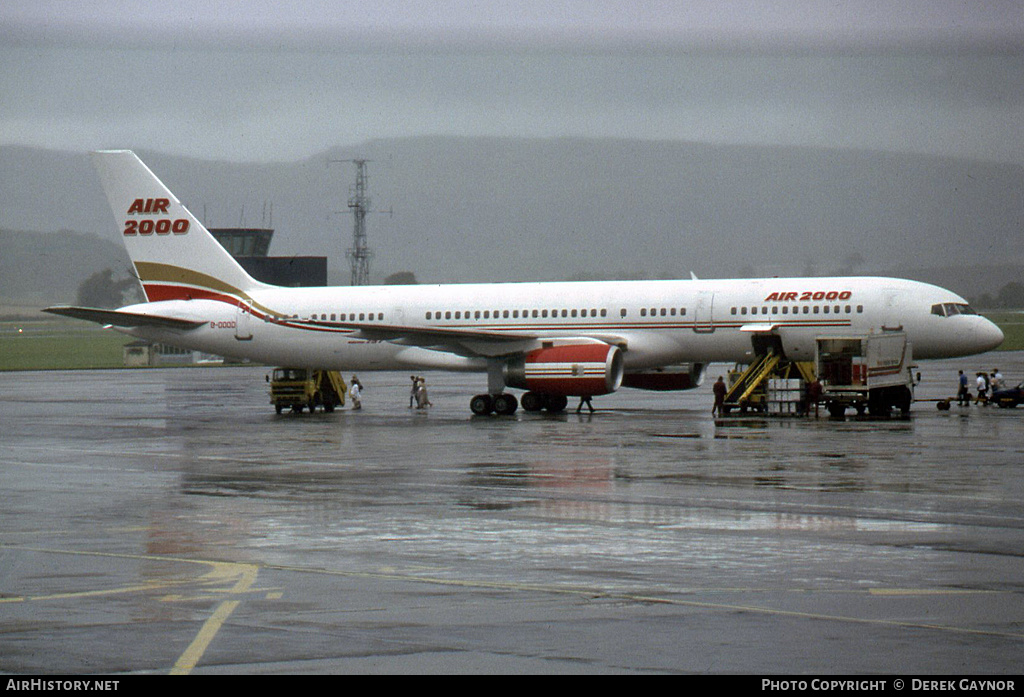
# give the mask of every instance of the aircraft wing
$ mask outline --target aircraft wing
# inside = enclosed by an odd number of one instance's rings
[[[343,322],[332,322],[311,320],[302,323],[308,326],[319,326],[357,330],[352,338],[381,341],[451,353],[468,357],[498,357],[521,353],[541,347],[544,341],[552,337],[533,332],[488,330],[469,327],[426,327]],[[625,349],[627,340],[618,336],[603,335],[585,335]]]
[[[99,323],[104,325],[127,328],[142,327],[153,327],[169,329],[191,330],[207,323],[202,320],[192,320],[166,316],[153,315],[117,310],[61,305],[46,308],[42,311],[52,314],[70,317]]]

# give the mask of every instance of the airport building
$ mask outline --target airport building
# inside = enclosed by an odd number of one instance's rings
[[[327,257],[311,256],[269,257],[269,250],[274,230],[265,228],[209,228],[211,233],[253,278],[274,285],[290,287],[321,287],[327,285]]]

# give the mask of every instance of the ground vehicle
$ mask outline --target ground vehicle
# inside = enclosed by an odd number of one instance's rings
[[[994,403],[1003,408],[1013,408],[1024,402],[1024,381],[1014,387],[999,390],[993,393],[989,400]]]
[[[268,377],[270,384],[270,400],[279,415],[286,406],[298,414],[308,407],[310,412],[314,412],[317,406],[322,406],[326,412],[331,412],[338,406],[343,406],[348,388],[339,371],[316,370],[301,368],[274,368],[272,379]]]
[[[817,338],[816,373],[823,387],[821,399],[832,416],[839,417],[852,405],[860,415],[866,410],[873,416],[887,416],[894,406],[904,413],[908,413],[913,400],[912,347],[904,332],[889,331],[857,337]]]

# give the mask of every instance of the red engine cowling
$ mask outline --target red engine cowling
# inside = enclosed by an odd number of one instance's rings
[[[595,340],[577,340],[577,343],[568,343],[557,345],[547,343],[541,348],[533,350],[507,364],[505,372],[505,382],[507,386],[524,389],[543,394],[571,396],[594,396],[612,393],[620,387],[623,377],[623,360],[621,352],[617,347]]]
[[[705,373],[705,365],[700,363],[682,364],[644,371],[634,372],[624,375],[623,386],[645,390],[660,391],[666,391],[687,390],[697,388],[702,384]]]

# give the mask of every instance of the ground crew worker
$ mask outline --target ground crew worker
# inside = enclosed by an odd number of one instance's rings
[[[724,382],[724,377],[720,376],[715,384],[713,385],[714,401],[712,412],[713,415],[722,415],[724,404],[724,400],[727,393],[727,388]]]
[[[816,418],[819,415],[818,408],[822,393],[822,386],[820,381],[816,377],[807,385],[807,398],[808,402],[807,407],[807,414],[809,417],[811,406],[815,407],[814,408]]]

